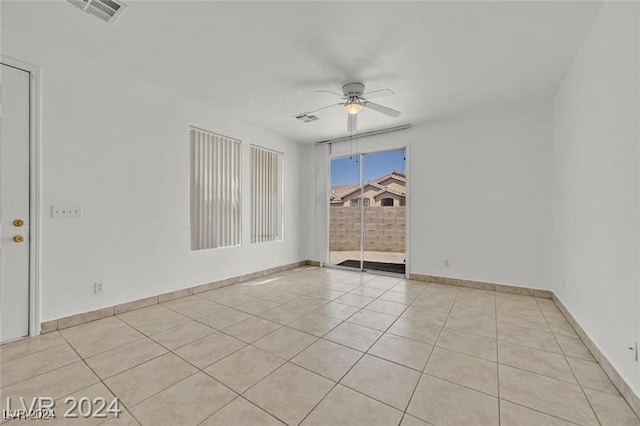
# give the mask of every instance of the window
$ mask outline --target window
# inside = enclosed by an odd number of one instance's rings
[[[252,145],[250,149],[251,213],[251,243],[283,240],[283,154]]]
[[[384,206],[394,206],[394,199],[392,198],[385,198],[381,200],[381,205]]]
[[[196,250],[236,246],[240,244],[240,141],[190,126],[189,132],[190,146],[190,205],[191,249]]]
[[[360,206],[360,197],[355,198],[350,200],[350,205],[351,207],[355,207]],[[363,206],[366,207],[370,206],[370,199],[368,198],[362,198]]]

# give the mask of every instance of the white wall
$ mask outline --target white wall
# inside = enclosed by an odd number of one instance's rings
[[[638,141],[639,135],[639,62],[638,27],[640,21],[639,4],[621,3],[606,4],[560,87],[555,98],[554,129],[554,254],[553,289],[594,341],[627,381],[640,394],[640,373],[629,348],[640,337],[638,319],[640,308],[638,261],[639,227]]]
[[[408,216],[410,229],[408,261],[410,273],[452,277],[548,289],[551,274],[552,196],[552,150],[551,105],[540,106],[481,113],[413,126],[411,130],[360,140],[359,147],[364,151],[408,145]],[[321,259],[322,253],[314,253],[314,258]],[[450,262],[448,268],[443,264],[446,259]],[[318,238],[326,231],[321,229]]]
[[[47,42],[46,30],[40,28],[35,38],[29,22],[13,23],[10,30],[3,28],[3,53],[40,66],[42,73],[42,202],[40,208],[42,215],[41,320],[48,320],[178,289],[294,262],[302,259],[300,252],[301,223],[299,203],[302,187],[300,180],[303,149],[296,144],[278,139],[224,114],[224,109],[213,111],[195,103],[169,95],[161,90],[127,78],[126,64],[114,62],[113,70],[105,70]],[[242,173],[243,243],[241,247],[194,252],[189,252],[188,128],[190,124],[241,139],[243,143]],[[249,244],[249,142],[285,152],[285,242]],[[80,220],[51,219],[49,212],[52,205],[83,205],[85,216]],[[93,295],[93,282],[104,282],[105,294]],[[13,19],[6,10],[2,19]]]
[[[551,270],[551,130],[550,109],[547,105],[501,112],[483,113],[414,127],[411,148],[411,273],[451,277],[547,289]]]

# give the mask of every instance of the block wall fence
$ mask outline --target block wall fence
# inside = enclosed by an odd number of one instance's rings
[[[364,207],[364,251],[405,252],[406,222],[406,206],[388,207],[371,207]],[[360,251],[360,234],[361,226],[360,219],[361,207],[354,207],[332,206],[330,210],[330,251]]]

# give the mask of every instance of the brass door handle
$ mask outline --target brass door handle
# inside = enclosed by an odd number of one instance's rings
[[[21,235],[15,235],[13,238],[14,242],[19,243],[23,242],[24,241],[24,237]]]
[[[24,225],[24,221],[21,219],[16,219],[13,221],[13,225],[16,227],[20,227]]]

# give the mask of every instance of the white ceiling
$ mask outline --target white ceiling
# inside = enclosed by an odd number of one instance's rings
[[[588,32],[602,4],[594,2],[256,2],[130,2],[128,10],[114,26],[78,11],[67,2],[22,4],[26,11],[9,10],[13,13],[29,13],[36,37],[52,39],[57,45],[110,67],[125,68],[131,76],[207,104],[214,109],[230,110],[253,123],[291,140],[309,142],[346,135],[346,112],[339,108],[318,113],[320,120],[307,124],[293,118],[295,114],[334,103],[332,95],[314,93],[318,88],[339,91],[342,84],[353,81],[362,81],[368,90],[391,87],[397,95],[376,101],[404,112],[399,118],[391,118],[367,109],[359,117],[359,130],[364,131],[409,123],[416,124],[475,111],[549,100]]]

